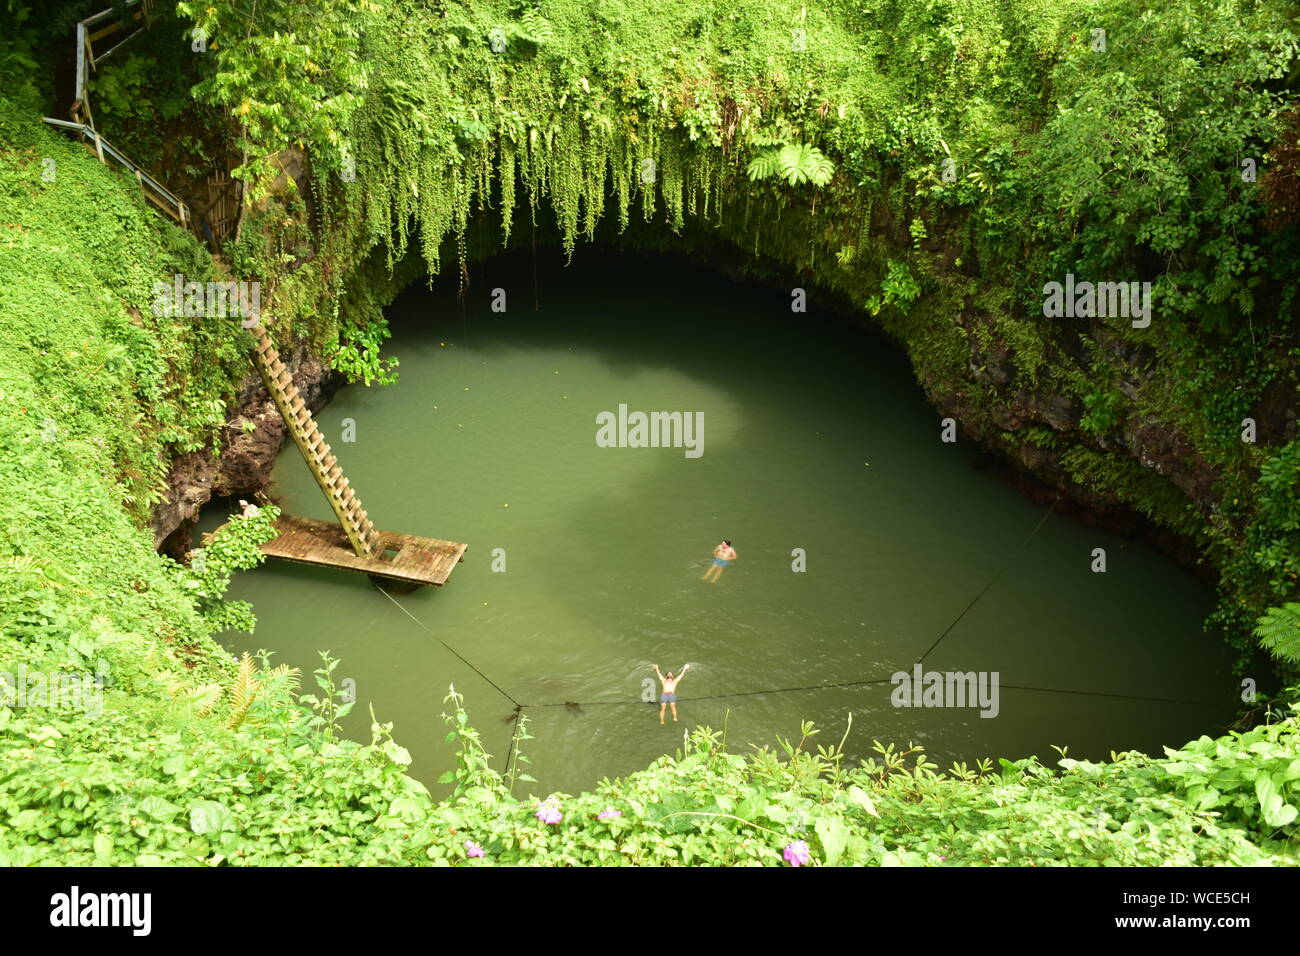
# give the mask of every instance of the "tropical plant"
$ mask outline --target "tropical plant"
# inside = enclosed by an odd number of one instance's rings
[[[298,670],[282,664],[266,670],[266,657],[262,657],[263,671],[259,675],[257,665],[250,653],[245,652],[240,659],[236,675],[229,689],[229,713],[225,722],[226,728],[236,729],[248,719],[254,703],[261,699],[269,702],[278,701],[283,705],[287,700],[286,696],[298,686]]]
[[[1297,755],[1296,718],[1260,725],[1245,733],[1234,732],[1218,740],[1204,736],[1176,751],[1166,748],[1168,773],[1175,779],[1194,811],[1217,811],[1225,822],[1242,823],[1267,836],[1294,836],[1300,811],[1300,759]]]
[[[955,316],[971,308],[996,316],[996,343],[1034,352],[1049,378],[1079,401],[1112,377],[1074,327],[1046,328],[1034,313],[1037,274],[1159,272],[1162,316],[1145,331],[1114,321],[1091,331],[1108,354],[1135,357],[1140,397],[1114,410],[1178,433],[1223,480],[1223,499],[1199,512],[1176,486],[1122,449],[1099,453],[1071,430],[1023,429],[1079,481],[1172,527],[1194,519],[1223,573],[1224,623],[1286,660],[1292,640],[1291,599],[1300,567],[1299,443],[1242,447],[1236,424],[1294,374],[1297,237],[1286,189],[1273,192],[1278,231],[1261,230],[1268,193],[1242,177],[1237,160],[1266,156],[1282,187],[1295,167],[1275,145],[1295,68],[1294,10],[1279,0],[1195,4],[1016,0],[953,19],[946,3],[812,4],[807,50],[792,54],[787,28],[802,0],[736,0],[723,11],[688,0],[592,6],[547,0],[433,5],[415,0],[203,0],[178,5],[208,44],[192,56],[202,103],[228,109],[250,158],[241,175],[278,174],[273,154],[298,147],[309,153],[318,225],[277,202],[246,212],[244,236],[222,253],[238,274],[267,275],[314,242],[323,253],[282,284],[286,332],[339,348],[336,364],[369,381],[380,377],[381,311],[402,282],[340,321],[337,298],[358,274],[405,275],[408,238],[419,238],[413,267],[437,273],[449,237],[462,257],[475,208],[499,208],[506,238],[519,184],[531,213],[549,199],[563,247],[594,232],[611,185],[622,229],[634,196],[655,225],[736,210],[731,238],[774,262],[814,272],[842,248],[833,282],[880,312],[932,394],[955,392],[978,430],[998,408],[969,378],[969,351]],[[411,757],[373,715],[369,744],[338,734],[346,700],[294,702],[289,672],[232,660],[211,634],[240,616],[221,603],[231,572],[261,555],[250,539],[205,570],[171,568],[141,532],[176,454],[205,448],[219,431],[246,369],[246,337],[206,321],[156,322],[147,309],[150,283],[178,271],[202,281],[213,264],[201,244],[149,211],[135,186],[38,121],[39,66],[67,56],[67,30],[32,29],[54,5],[36,5],[0,43],[0,220],[10,226],[0,247],[0,402],[0,650],[6,662],[107,669],[108,703],[101,718],[0,705],[0,864],[466,864],[469,836],[487,863],[596,864],[768,863],[909,865],[1286,863],[1295,861],[1297,718],[1191,745],[1163,759],[1124,753],[1105,762],[1008,760],[940,771],[920,748],[879,745],[865,765],[848,767],[842,747],[808,750],[815,728],[753,755],[734,754],[704,728],[646,770],[546,804],[511,798],[522,757],[501,780],[458,701],[448,716],[460,748],[452,799],[437,802],[406,773]],[[756,149],[748,179],[818,184],[825,214],[815,221],[789,189],[744,188],[729,149]],[[105,75],[105,106],[129,112],[156,92],[124,58],[118,83]],[[1112,47],[1099,57],[1074,35],[1085,18],[1107,23]],[[934,194],[917,191],[940,155],[962,159]],[[171,96],[149,105],[157,115],[202,125]],[[643,152],[659,160],[652,188],[635,185]],[[499,23],[509,56],[483,41]],[[57,57],[36,41],[58,35]]]
[[[834,174],[834,163],[816,147],[803,142],[764,150],[752,159],[747,168],[747,174],[751,181],[779,176],[792,186],[808,182],[816,186],[824,186],[830,182]]]
[[[311,694],[301,694],[298,699],[301,703],[311,707],[316,714],[308,723],[320,731],[327,740],[334,740],[341,732],[339,722],[351,711],[355,703],[353,695],[337,686],[334,679],[334,672],[340,662],[327,651],[320,651],[322,666],[314,671],[315,682],[321,693],[319,697]]]
[[[1275,658],[1293,664],[1300,663],[1300,603],[1292,602],[1278,607],[1270,608],[1259,620],[1254,633],[1259,639],[1261,647],[1270,652]]]
[[[880,284],[880,293],[869,298],[864,306],[874,315],[878,314],[885,305],[906,305],[919,298],[921,287],[904,262],[897,262],[891,259],[887,263],[887,272]]]
[[[233,516],[209,541],[206,546],[192,551],[189,567],[175,566],[181,586],[193,592],[197,607],[213,631],[232,630],[252,631],[256,624],[251,606],[247,602],[225,601],[223,597],[235,572],[253,568],[262,561],[261,545],[275,538],[278,532],[273,525],[280,512],[276,506],[268,504],[261,507],[249,506],[240,514]]]

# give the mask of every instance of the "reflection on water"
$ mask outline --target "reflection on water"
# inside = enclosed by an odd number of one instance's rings
[[[1082,757],[1179,744],[1229,719],[1232,684],[1224,651],[1200,626],[1212,596],[1187,573],[1145,547],[1046,513],[971,465],[972,447],[939,442],[939,417],[925,401],[901,352],[886,340],[817,315],[790,315],[788,295],[668,263],[583,255],[571,268],[546,272],[538,311],[489,312],[487,291],[461,307],[451,295],[412,288],[391,308],[401,380],[397,388],[346,388],[320,416],[321,426],[378,527],[471,544],[447,587],[387,599],[362,576],[275,563],[238,578],[231,595],[255,603],[258,634],[226,637],[233,651],[262,647],[309,673],[323,647],[344,660],[337,675],[355,680],[358,699],[347,730],[367,740],[371,704],[416,758],[411,772],[431,786],[450,761],[440,717],[449,684],[462,693],[491,753],[505,757],[515,701],[525,704],[536,739],[526,744],[541,790],[575,790],[637,769],[678,746],[685,727],[727,724],[730,747],[770,743],[812,718],[838,739],[852,711],[851,751],[867,757],[873,739],[922,743],[940,760],[1051,755],[1051,743]],[[999,672],[1001,707],[993,720],[970,708],[895,708],[890,678],[929,650],[926,670]],[[620,407],[702,415],[705,441],[699,458],[678,448],[600,447],[597,415]],[[277,463],[271,493],[291,512],[326,520],[332,515],[291,445]],[[678,691],[682,724],[658,726],[658,706],[642,699],[655,664],[673,670],[692,664]],[[481,266],[474,288],[531,290],[531,263],[504,259]],[[712,584],[702,579],[719,540],[732,538],[740,557]],[[1089,571],[1095,547],[1108,551],[1107,573]],[[338,441],[347,418],[355,421],[355,442]]]

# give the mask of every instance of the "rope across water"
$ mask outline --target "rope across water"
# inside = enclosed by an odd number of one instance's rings
[[[546,708],[645,705],[645,701],[638,699],[548,702],[524,704],[518,701],[426,626],[390,594],[379,587],[382,593],[423,630],[439,642],[514,705],[516,715],[527,709],[542,709]],[[1020,544],[1004,561],[999,569],[917,660],[916,664],[923,663],[1006,572],[1016,558],[1029,544],[1053,513],[1060,500],[1059,495],[1048,510]],[[885,684],[892,683],[892,676],[883,677],[696,696],[678,698],[678,702],[716,700]],[[1207,702],[1169,698],[1045,687],[1028,686],[1001,683],[1000,687],[1017,690],[1191,705],[1199,705]],[[515,742],[513,738],[511,748],[513,752]]]

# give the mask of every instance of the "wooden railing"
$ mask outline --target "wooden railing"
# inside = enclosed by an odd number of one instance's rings
[[[96,153],[101,162],[107,163],[111,159],[129,171],[137,181],[146,197],[184,227],[193,228],[194,224],[188,208],[183,201],[110,144],[88,124],[72,122],[49,117],[42,117],[45,123],[77,134],[92,152]]]
[[[79,21],[76,26],[77,43],[75,97],[70,109],[71,122],[46,117],[45,122],[77,134],[106,163],[109,156],[126,168],[135,176],[147,198],[183,226],[191,229],[215,251],[221,242],[236,230],[241,210],[242,185],[223,170],[207,176],[207,205],[197,217],[183,202],[102,138],[96,130],[88,91],[89,77],[102,61],[150,27],[153,18],[154,0],[127,0],[124,9],[130,11],[129,19],[140,24],[134,29],[124,29],[121,11],[109,8]],[[101,53],[96,53],[96,45],[116,34],[121,34],[112,45]]]
[[[70,112],[73,120],[79,123],[84,122],[93,129],[94,124],[88,96],[88,86],[89,72],[94,70],[100,62],[145,30],[150,25],[153,9],[153,0],[126,0],[125,9],[136,8],[130,15],[130,19],[143,22],[141,26],[125,35],[109,49],[98,55],[94,52],[94,44],[114,34],[123,32],[121,19],[114,19],[106,25],[100,25],[119,12],[112,7],[77,22],[77,58],[75,96]]]

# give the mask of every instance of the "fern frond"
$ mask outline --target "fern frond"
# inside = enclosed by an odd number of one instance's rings
[[[779,150],[769,149],[761,152],[752,159],[747,167],[747,174],[750,181],[768,178],[778,171],[779,166],[778,161]]]
[[[778,159],[781,174],[790,185],[798,185],[804,182],[811,182],[815,185],[821,186],[829,182],[833,174],[834,168],[830,160],[816,147],[808,144],[791,144],[781,148]]]
[[[24,572],[41,571],[41,564],[33,557],[29,555],[20,555],[18,556],[11,556],[0,559],[0,568],[5,568],[18,573]]]
[[[260,688],[259,683],[255,676],[255,664],[250,654],[246,651],[240,661],[238,671],[230,690],[231,707],[227,725],[231,729],[236,729],[244,720]]]
[[[147,641],[144,637],[138,634],[121,632],[114,626],[112,621],[105,615],[96,615],[90,621],[89,628],[100,643],[108,646],[121,645],[138,648],[143,651],[146,646],[152,646],[152,642]]]
[[[169,670],[164,669],[156,671],[152,678],[152,682],[162,687],[170,697],[175,698],[186,689],[186,685],[177,674]],[[146,660],[152,662],[153,655],[148,655]]]
[[[261,680],[263,684],[273,681],[284,680],[284,686],[292,690],[297,690],[300,685],[300,669],[292,668],[285,664],[280,664],[266,673],[265,679]]]
[[[220,684],[212,683],[189,689],[184,696],[185,701],[193,710],[196,715],[203,716],[209,715],[223,695],[224,691]]]
[[[1292,663],[1300,663],[1300,603],[1288,603],[1282,606],[1269,609],[1258,621],[1254,633],[1259,639],[1262,647],[1280,660]]]
[[[809,180],[815,185],[820,187],[828,184],[833,177],[835,169],[833,162],[827,157],[815,148],[812,147],[813,157],[808,176]]]
[[[1238,309],[1244,314],[1249,315],[1253,313],[1254,309],[1254,298],[1252,290],[1248,288],[1243,288],[1238,291],[1236,299]]]
[[[816,147],[809,144],[784,144],[780,148],[763,150],[752,159],[746,170],[751,181],[766,178],[778,174],[792,186],[808,182],[821,187],[830,182],[834,173],[834,163]]]
[[[777,160],[780,174],[791,185],[798,185],[805,177],[801,164],[804,149],[802,145],[789,144],[782,147],[778,154]]]
[[[530,41],[539,46],[546,44],[554,39],[554,29],[550,22],[536,10],[530,8],[522,14],[518,33],[521,38]]]
[[[16,574],[38,575],[44,579],[43,583],[57,588],[65,584],[77,586],[80,582],[57,568],[51,566],[46,560],[29,555],[21,555],[0,558],[0,567]]]

